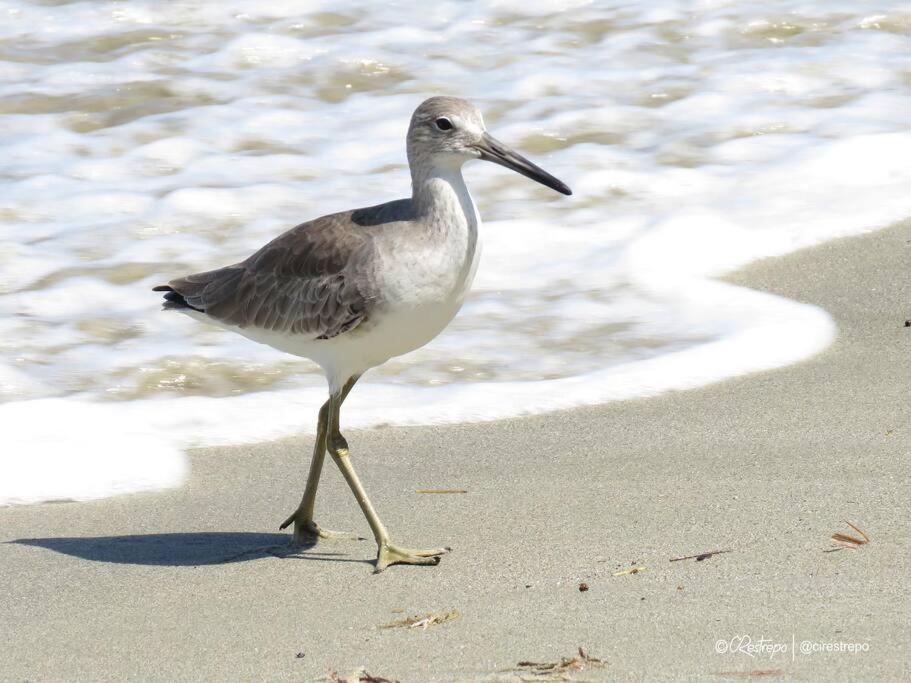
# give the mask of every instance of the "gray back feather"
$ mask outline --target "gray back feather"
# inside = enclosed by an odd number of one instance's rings
[[[272,241],[244,261],[234,265],[173,280],[169,284],[190,306],[225,324],[303,335],[312,338],[330,338],[355,328],[367,318],[377,298],[374,238],[372,227],[385,223],[397,213],[387,204],[322,217],[295,227]]]

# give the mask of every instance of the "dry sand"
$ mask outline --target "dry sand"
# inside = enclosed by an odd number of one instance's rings
[[[127,496],[99,502],[0,509],[0,666],[0,678],[11,680],[218,680],[309,679],[364,667],[373,675],[403,680],[507,680],[519,660],[555,661],[583,646],[607,667],[578,674],[588,680],[741,680],[751,671],[788,680],[907,680],[911,674],[909,513],[911,330],[902,324],[911,316],[911,227],[905,225],[754,265],[731,280],[825,307],[838,321],[839,339],[827,352],[799,365],[660,397],[490,424],[348,432],[354,461],[396,541],[415,546],[450,544],[455,549],[437,568],[397,567],[372,575],[373,541],[328,541],[296,558],[254,549],[285,542],[276,527],[298,500],[310,448],[310,438],[193,452],[190,483],[178,491]],[[370,533],[336,470],[328,463],[317,511],[321,524]],[[379,628],[404,616],[458,610],[461,618],[426,628]],[[863,547],[830,553],[832,532],[851,532],[845,518],[865,530],[872,541]],[[859,643],[863,652],[791,652],[802,644]],[[669,562],[670,558],[721,549],[733,551],[701,561]],[[421,488],[465,488],[468,494],[421,495]],[[641,574],[613,575],[631,565],[647,567]],[[717,654],[717,641],[740,650]]]

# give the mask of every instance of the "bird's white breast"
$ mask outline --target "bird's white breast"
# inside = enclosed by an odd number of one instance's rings
[[[385,304],[369,332],[369,337],[377,344],[376,351],[386,359],[418,348],[437,336],[449,323],[459,311],[472,284],[480,258],[479,215],[460,173],[431,178],[436,201],[432,210],[421,227],[423,234],[409,236],[399,244],[393,242],[385,246],[382,255],[385,276],[383,285]]]

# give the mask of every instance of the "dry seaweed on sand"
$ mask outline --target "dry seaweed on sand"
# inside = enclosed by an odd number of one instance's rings
[[[546,680],[561,681],[571,680],[570,676],[587,670],[603,668],[608,664],[602,660],[590,656],[583,647],[579,647],[577,655],[571,658],[562,657],[559,662],[543,662],[521,661],[517,663],[516,667],[508,670],[520,674],[521,679],[540,681]]]
[[[721,549],[723,550],[709,551],[693,555],[672,558],[668,561],[673,562],[695,559],[698,562],[703,561],[715,555],[733,552],[732,549]]]
[[[859,528],[850,522],[846,520],[843,521],[861,536],[858,537],[838,532],[832,534],[831,539],[838,545],[829,552],[848,548],[855,549],[870,542],[869,536]]]
[[[461,616],[458,610],[453,609],[445,612],[431,613],[421,616],[410,616],[383,625],[379,628],[387,629],[396,628],[419,628],[426,629],[427,627],[440,624],[457,619]]]
[[[367,672],[363,667],[344,675],[334,670],[330,670],[322,680],[332,683],[399,683],[398,679],[391,679],[380,676],[375,676]]]
[[[364,671],[359,679],[358,683],[399,683],[399,681],[390,679],[384,677],[374,676],[365,671]]]

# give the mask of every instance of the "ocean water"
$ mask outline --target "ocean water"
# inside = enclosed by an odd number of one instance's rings
[[[328,2],[9,2],[0,14],[0,504],[86,499],[181,484],[187,447],[248,442],[311,431],[326,386],[316,366],[181,316],[162,313],[151,287],[176,276],[238,261],[286,228],[322,214],[406,196],[410,190],[403,143],[410,113],[427,95],[448,94],[469,98],[482,109],[490,131],[568,183],[576,194],[567,199],[499,167],[475,161],[464,170],[483,219],[484,254],[473,294],[449,330],[428,346],[369,373],[345,406],[344,425],[423,424],[494,419],[681,389],[798,361],[826,347],[837,333],[829,316],[817,308],[719,282],[717,277],[751,261],[886,225],[911,214],[911,7],[904,3],[812,2],[442,2],[427,4]]]

